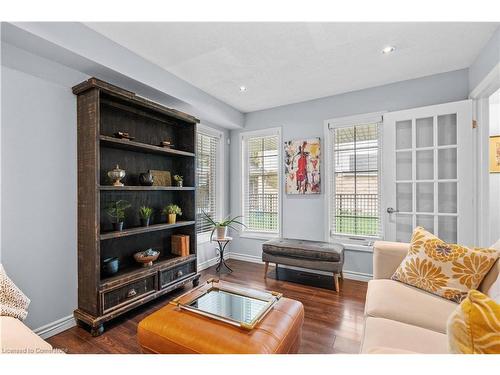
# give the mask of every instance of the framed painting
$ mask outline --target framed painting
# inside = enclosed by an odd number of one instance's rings
[[[500,135],[495,135],[497,136],[490,136],[489,151],[489,172],[492,173],[500,173]]]
[[[285,190],[286,194],[319,194],[321,191],[320,166],[320,154],[321,150],[320,143],[320,138],[305,139],[288,141],[284,144],[285,179]]]

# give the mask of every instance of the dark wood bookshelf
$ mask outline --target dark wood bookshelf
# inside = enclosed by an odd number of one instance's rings
[[[137,96],[133,93],[94,78],[73,87],[73,92],[77,97],[78,145],[78,308],[74,313],[77,323],[89,326],[93,336],[103,332],[105,322],[149,301],[182,286],[188,282],[198,285],[199,276],[197,269],[195,188],[196,184],[195,170],[196,118]],[[161,170],[184,176],[185,187],[169,186],[139,186],[139,175],[149,170]],[[111,231],[112,225],[104,209],[110,204],[119,200],[126,200],[132,205],[126,212],[125,229],[121,231]],[[189,235],[190,254],[184,258],[174,255],[171,248],[171,237],[175,234]],[[133,254],[151,248],[160,251],[159,259],[150,267],[144,267],[135,261]],[[173,224],[167,224],[162,213],[163,208],[172,203],[179,205],[183,211],[182,219]],[[117,165],[125,170],[124,186],[110,186],[107,173]],[[153,208],[152,226],[141,226],[137,210],[143,205]],[[110,276],[103,270],[103,261],[109,258],[119,258],[118,272]],[[128,132],[135,140],[120,139],[110,136],[119,132]],[[156,146],[168,138],[176,148],[167,148]]]

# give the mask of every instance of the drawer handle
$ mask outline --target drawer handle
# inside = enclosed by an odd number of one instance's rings
[[[177,276],[178,278],[183,276],[183,274],[182,270],[180,270],[177,272]]]
[[[137,293],[135,289],[130,289],[132,290],[129,290],[127,294],[127,298],[129,298],[135,296]]]

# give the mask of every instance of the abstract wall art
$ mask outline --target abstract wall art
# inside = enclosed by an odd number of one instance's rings
[[[497,136],[490,136],[489,155],[490,153],[489,160],[490,158],[489,165],[489,172],[492,173],[500,173],[500,135],[495,135]]]
[[[318,194],[321,192],[320,173],[320,138],[312,138],[308,139],[294,140],[285,142],[285,152],[284,156],[285,168],[285,192],[288,194],[301,194],[305,195],[312,194]]]

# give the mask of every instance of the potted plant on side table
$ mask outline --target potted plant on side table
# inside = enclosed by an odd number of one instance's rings
[[[164,208],[163,213],[164,214],[166,215],[168,220],[168,224],[175,224],[177,215],[181,216],[182,214],[180,207],[174,204],[170,204]]]
[[[205,211],[203,211],[204,219],[213,227],[210,236],[211,241],[215,231],[216,233],[216,239],[223,239],[227,238],[227,229],[230,228],[237,231],[237,228],[234,227],[234,223],[242,226],[243,228],[247,225],[237,220],[243,216],[236,216],[231,219],[229,215],[222,221],[216,221],[211,218]]]
[[[111,203],[105,210],[110,217],[115,231],[122,231],[125,218],[126,217],[125,210],[131,207],[130,202],[123,200],[119,200]]]
[[[150,219],[153,213],[153,209],[150,207],[145,206],[141,206],[139,209],[139,213],[141,224],[141,226],[145,227],[149,226],[150,222]]]

